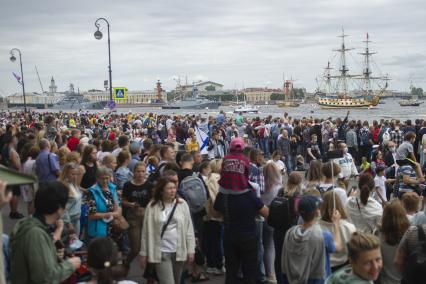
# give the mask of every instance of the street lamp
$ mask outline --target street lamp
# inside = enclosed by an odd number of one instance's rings
[[[24,78],[22,63],[22,58],[20,49],[14,48],[10,50],[10,60],[11,62],[15,62],[16,60],[16,56],[15,58],[14,52],[18,52],[19,56],[20,63],[21,77],[21,81],[23,95],[24,105],[24,112],[27,113],[26,97],[25,93]]]
[[[110,42],[110,25],[108,21],[104,18],[99,18],[95,21],[95,25],[97,29],[97,30],[94,34],[95,39],[99,40],[102,39],[103,35],[101,31],[99,29],[101,24],[97,23],[101,20],[105,21],[107,25],[108,37],[108,46],[109,66],[108,65],[109,72],[109,85],[110,97],[110,101],[114,100],[113,99],[112,92],[112,78],[111,61]]]

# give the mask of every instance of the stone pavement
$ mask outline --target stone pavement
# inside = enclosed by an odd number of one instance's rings
[[[133,261],[129,275],[127,279],[132,280],[138,283],[146,283],[142,276],[143,272],[140,268],[137,258]],[[17,221],[18,220],[10,220],[9,215],[10,210],[8,205],[6,205],[2,208],[3,226],[4,233],[9,234]],[[224,276],[208,276],[211,280],[202,283],[211,284],[215,284],[224,283]],[[19,207],[19,211],[25,215],[27,211],[24,203],[20,201]],[[186,284],[192,283],[190,279],[186,280]]]

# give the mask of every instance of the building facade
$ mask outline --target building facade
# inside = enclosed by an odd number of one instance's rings
[[[133,105],[152,103],[156,102],[157,98],[157,88],[152,90],[138,91],[126,91],[126,100],[116,100],[116,104],[120,105],[121,104],[135,104]],[[110,96],[109,91],[91,90],[83,93],[84,97],[92,101],[108,101]],[[166,101],[167,97],[166,93],[163,89],[161,92],[163,101]]]
[[[247,88],[243,90],[243,91],[245,95],[246,99],[247,102],[252,103],[257,103],[259,104],[264,103],[268,103],[271,99],[271,95],[274,93],[282,93],[284,92],[280,89],[259,88]]]

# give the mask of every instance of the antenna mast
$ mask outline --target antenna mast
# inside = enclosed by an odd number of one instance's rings
[[[44,94],[44,89],[41,81],[37,67],[36,65],[35,68],[38,78],[42,91],[42,94]]]

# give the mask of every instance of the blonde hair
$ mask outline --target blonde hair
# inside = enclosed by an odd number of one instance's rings
[[[213,173],[220,174],[222,167],[222,159],[213,159],[215,160],[211,160],[210,163],[211,172]]]
[[[109,154],[105,156],[102,160],[102,164],[107,167],[111,165],[112,162],[116,161],[116,157],[112,154]]]
[[[67,158],[68,156],[71,152],[68,147],[64,146],[63,146],[59,148],[58,153],[58,157],[60,166],[62,166],[66,164],[67,162]]]
[[[334,202],[335,204],[335,209],[340,212],[341,218],[342,219],[347,219],[347,215],[344,207],[340,199],[336,194],[334,191],[327,191],[323,196],[323,202],[321,206],[321,210],[322,220],[323,220],[327,222],[332,222],[331,217],[334,207]],[[332,196],[335,195],[334,197]]]
[[[69,187],[69,196],[71,196],[75,197],[77,194],[77,192],[75,192],[74,188],[73,188],[67,184],[71,183],[67,180],[67,177],[68,173],[72,170],[79,170],[79,165],[76,163],[70,162],[72,163],[66,163],[60,173],[59,180],[60,181]]]
[[[66,159],[66,163],[74,162],[75,163],[79,164],[80,160],[80,154],[77,152],[71,152],[67,155]]]
[[[286,189],[286,194],[289,195],[293,195],[296,193],[300,193],[301,191],[302,176],[301,176],[299,172],[294,171],[292,172],[291,172],[288,178]]]
[[[373,250],[381,248],[380,247],[380,243],[379,239],[375,236],[371,234],[369,234],[358,232],[356,232],[352,234],[351,238],[347,244],[348,256],[350,261],[357,261],[361,253]]]

